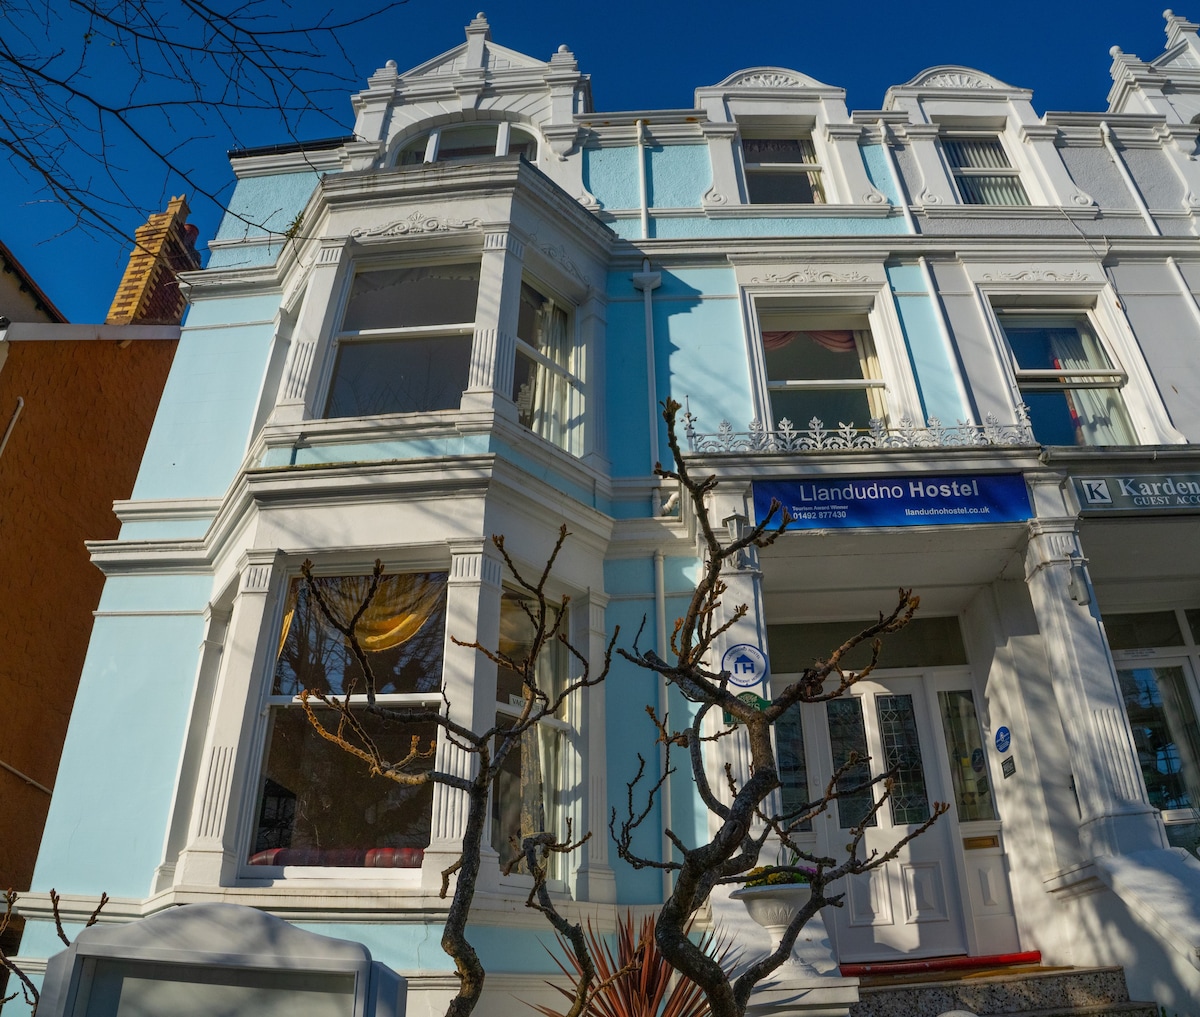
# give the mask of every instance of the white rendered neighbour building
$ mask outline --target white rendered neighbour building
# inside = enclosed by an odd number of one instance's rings
[[[392,577],[370,623],[390,702],[449,701],[457,719],[483,729],[511,708],[511,682],[456,638],[519,647],[522,616],[489,536],[499,532],[525,568],[540,569],[564,520],[573,534],[553,575],[574,645],[598,659],[614,625],[662,648],[698,572],[694,522],[651,471],[668,453],[657,405],[669,396],[687,404],[689,454],[721,479],[712,518],[736,528],[778,496],[799,519],[795,530],[731,576],[728,602],[752,608],[723,641],[744,687],[765,697],[912,586],[923,599],[918,621],[886,645],[882,668],[845,700],[806,709],[777,730],[786,797],[818,793],[851,750],[900,769],[897,791],[866,843],[890,845],[944,800],[951,811],[885,869],[848,887],[847,902],[802,949],[840,1001],[854,997],[853,964],[1039,952],[1046,965],[1123,965],[1133,996],[1185,1014],[1200,988],[1200,449],[1199,44],[1196,25],[1169,14],[1166,53],[1148,64],[1114,49],[1109,112],[1035,114],[1031,93],[964,66],[934,67],[889,90],[879,110],[847,111],[843,90],[780,67],[749,68],[696,92],[695,109],[596,113],[588,79],[565,46],[544,63],[496,45],[482,15],[466,26],[466,43],[406,72],[390,60],[353,99],[357,122],[346,140],[235,152],[233,212],[203,271],[188,275],[191,309],[132,499],[118,504],[121,538],[90,547],[107,579],[41,851],[22,953],[31,966],[58,950],[45,894],[55,886],[75,922],[107,891],[109,922],[130,922],[190,902],[249,904],[319,934],[354,941],[408,980],[410,1013],[441,1012],[454,980],[438,944],[441,871],[457,855],[464,814],[448,789],[411,797],[385,781],[367,781],[310,729],[295,696],[305,682],[339,691],[349,665],[296,581],[308,557],[330,596],[351,599],[377,557]],[[546,825],[595,833],[554,875],[568,910],[610,924],[618,908],[661,902],[663,876],[622,865],[604,833],[642,754],[656,758],[647,703],[685,716],[689,704],[622,661],[604,686],[574,697],[498,784],[473,936],[492,980],[480,1012],[509,1013],[553,972],[545,923],[523,907],[528,877],[500,875],[523,792],[538,784]],[[671,782],[653,825],[704,838],[709,818],[682,774]],[[815,849],[836,853],[859,814],[846,798],[807,834]],[[759,950],[768,938],[722,896],[710,915]],[[245,234],[241,223],[273,214],[274,233]],[[443,742],[438,765],[463,765]]]

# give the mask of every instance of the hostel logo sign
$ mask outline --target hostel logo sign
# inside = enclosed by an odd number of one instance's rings
[[[1178,474],[1174,475],[1131,475],[1094,478],[1074,478],[1074,484],[1082,509],[1086,511],[1134,511],[1183,509],[1200,510],[1200,474]]]
[[[721,669],[730,673],[729,683],[737,687],[747,689],[755,688],[766,680],[768,673],[767,658],[760,648],[751,644],[742,643],[734,645],[727,649],[722,658]]]
[[[753,490],[756,519],[764,519],[774,498],[792,515],[791,529],[808,529],[1004,523],[1026,521],[1033,515],[1022,474],[986,474],[958,476],[916,474],[907,476],[834,478],[754,482]]]

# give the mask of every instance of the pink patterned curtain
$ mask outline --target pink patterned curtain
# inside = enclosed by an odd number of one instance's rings
[[[764,348],[769,351],[783,349],[798,337],[804,336],[823,348],[832,352],[856,352],[853,330],[815,330],[813,331],[763,331],[762,336]]]

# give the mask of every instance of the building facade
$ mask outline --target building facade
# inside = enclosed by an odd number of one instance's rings
[[[751,607],[720,645],[738,684],[765,697],[912,586],[923,598],[918,621],[886,644],[881,666],[845,700],[803,710],[777,731],[786,796],[820,792],[852,751],[874,772],[898,765],[897,791],[865,838],[869,848],[892,844],[945,800],[950,812],[885,868],[846,887],[846,901],[801,948],[830,986],[855,963],[1038,952],[1047,965],[1122,965],[1134,995],[1186,1014],[1200,993],[1200,452],[1200,164],[1200,46],[1196,25],[1168,12],[1165,53],[1148,63],[1114,49],[1108,112],[1035,114],[1031,93],[964,66],[935,67],[888,91],[879,110],[848,111],[843,90],[785,68],[751,67],[697,92],[693,110],[596,113],[588,79],[565,46],[544,62],[498,46],[482,16],[469,23],[464,44],[405,72],[389,61],[355,97],[352,137],[233,153],[237,189],[205,270],[186,276],[191,311],[118,539],[89,545],[106,580],[34,883],[24,955],[31,965],[56,950],[45,894],[55,886],[72,921],[109,893],[108,920],[123,923],[187,902],[250,904],[311,931],[356,941],[409,981],[409,1004],[439,1012],[455,981],[438,945],[441,871],[457,854],[464,815],[451,790],[412,796],[364,778],[309,728],[295,693],[312,681],[338,692],[353,670],[296,581],[308,558],[330,596],[350,600],[377,557],[391,574],[376,652],[390,703],[448,700],[455,719],[481,729],[512,708],[505,675],[457,639],[519,647],[521,607],[488,537],[501,532],[521,567],[540,569],[564,520],[572,533],[551,580],[575,645],[597,660],[614,626],[664,647],[700,566],[693,519],[652,468],[669,453],[657,404],[671,396],[685,405],[687,454],[720,479],[711,516],[735,532],[780,499],[797,519],[792,532],[730,575],[728,602]],[[595,833],[553,876],[569,910],[598,920],[663,899],[663,876],[621,864],[604,834],[642,755],[656,760],[647,704],[685,717],[690,704],[620,661],[603,687],[576,695],[497,787],[473,935],[491,975],[485,1013],[508,1013],[553,971],[540,918],[522,909],[528,877],[502,874],[509,835],[530,786],[546,826]],[[710,819],[680,775],[656,805],[643,852],[664,851],[663,829],[704,838]],[[812,824],[812,847],[835,853],[863,807],[850,796]],[[767,937],[722,895],[707,916],[759,950]],[[713,773],[741,765],[736,739],[713,750]],[[443,740],[437,765],[462,765]]]

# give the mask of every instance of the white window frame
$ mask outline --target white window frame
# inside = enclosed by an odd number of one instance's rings
[[[746,201],[747,205],[764,205],[779,204],[798,207],[823,206],[831,203],[831,197],[829,191],[830,175],[818,149],[817,132],[812,126],[769,126],[756,127],[752,122],[739,127],[740,136],[738,148],[745,183]],[[757,175],[800,175],[807,175],[814,197],[812,202],[771,203],[754,201],[750,192],[750,179]],[[752,163],[748,161],[745,145],[746,141],[768,141],[772,140],[797,141],[802,147],[807,143],[813,154],[813,161],[800,163],[784,162],[764,162]]]
[[[1016,161],[1004,141],[1002,132],[945,130],[940,134],[939,139],[944,157],[952,179],[960,204],[975,207],[1002,208],[1025,208],[1032,205],[1029,188]],[[1024,203],[976,202],[968,200],[961,181],[966,178],[1013,178],[1025,199]],[[952,159],[947,142],[972,142],[992,142],[1007,164],[1007,167],[973,167],[956,165]]]
[[[238,854],[236,871],[238,883],[262,886],[305,881],[310,885],[341,885],[347,883],[379,883],[420,890],[422,868],[370,868],[363,866],[274,866],[249,864],[252,842],[257,833],[258,816],[261,805],[261,787],[270,747],[274,711],[282,709],[303,710],[301,697],[272,694],[278,653],[269,652],[264,670],[259,715],[261,719],[252,751],[253,764],[242,808],[242,820],[236,842]],[[276,646],[286,609],[288,591],[300,575],[299,568],[282,570],[276,609],[268,615],[272,637],[271,646]],[[432,706],[441,711],[444,703],[440,687],[437,692],[388,694],[378,695],[375,700],[382,706]],[[313,568],[313,575],[320,578],[370,575],[370,568],[360,563],[329,561]],[[449,571],[446,563],[406,561],[387,565],[385,575]],[[448,629],[443,635],[443,658],[449,635]],[[437,736],[439,749],[444,736],[440,727]],[[431,829],[435,828],[436,816],[431,813]],[[373,779],[364,774],[362,780]]]
[[[1017,380],[1015,359],[1000,320],[1002,315],[1087,318],[1115,370],[1123,370],[1127,379],[1120,391],[1138,444],[1186,444],[1186,438],[1171,423],[1136,339],[1123,313],[1116,293],[1105,282],[1091,278],[1069,279],[1070,275],[1087,276],[1089,266],[1061,265],[1053,272],[1023,263],[1020,271],[1013,271],[1012,266],[981,263],[966,268],[975,284],[980,306],[993,336],[997,368],[1006,379],[1012,399],[1011,413],[1016,420],[1017,406],[1024,403]]]
[[[495,125],[497,129],[496,145],[493,153],[494,157],[504,157],[510,153],[512,129],[515,126],[530,136],[537,147],[535,161],[540,157],[541,147],[541,139],[539,133],[531,125],[503,120],[497,121],[480,120],[449,123],[432,128],[425,137],[426,144],[423,158],[420,163],[412,163],[408,165],[432,164],[438,162],[443,133],[450,134],[459,129]],[[402,141],[397,147],[394,162],[398,167],[404,165],[401,161],[404,155],[423,136],[419,134]]]
[[[528,357],[539,368],[553,374],[565,382],[568,388],[567,417],[561,442],[538,435],[547,442],[578,458],[584,455],[586,416],[589,405],[589,387],[585,376],[586,360],[581,340],[577,310],[573,303],[560,297],[539,278],[526,271],[522,275],[522,288],[526,285],[556,308],[563,310],[567,318],[567,333],[569,341],[568,368],[562,367],[518,335],[518,327],[513,329],[516,353]],[[532,428],[526,428],[532,433],[537,434]]]
[[[373,328],[353,330],[342,328],[348,311],[355,281],[359,274],[396,269],[434,268],[440,265],[467,264],[480,265],[480,288],[483,284],[480,252],[476,249],[451,253],[423,251],[424,257],[416,253],[403,259],[360,259],[349,266],[336,312],[335,325],[324,375],[318,388],[322,394],[316,418],[325,422],[359,418],[351,417],[329,417],[328,412],[336,379],[338,360],[343,345],[361,342],[463,336],[474,337],[475,321],[449,322],[435,325]],[[369,414],[368,417],[401,415],[407,417],[437,418],[460,412],[461,404],[440,410],[422,411],[396,411],[384,414]],[[468,354],[468,368],[474,353],[472,341]]]
[[[1135,440],[1138,433],[1123,392],[1130,378],[1105,342],[1091,315],[1081,310],[1060,309],[1056,312],[1043,309],[1008,308],[1001,311],[997,316],[1007,349],[1010,366],[1022,403],[1026,392],[1056,392],[1068,396],[1070,392],[1083,389],[1117,390]],[[1081,323],[1090,331],[1102,353],[1109,361],[1111,366],[1107,368],[1065,369],[1027,369],[1020,366],[1008,336],[1007,322],[1077,329]]]
[[[879,367],[879,378],[855,383],[853,387],[871,387],[882,393],[886,411],[885,426],[894,427],[905,417],[921,428],[925,423],[920,398],[912,372],[902,327],[884,273],[880,270],[881,280],[809,286],[795,288],[757,283],[754,279],[742,291],[748,358],[751,368],[751,384],[754,401],[753,417],[773,431],[779,422],[771,419],[771,383],[768,379],[762,340],[761,312],[819,316],[851,315],[866,318]],[[821,276],[822,265],[797,266],[795,274],[788,266],[774,266],[746,267],[746,273],[769,273],[785,280],[791,273],[802,277]],[[845,266],[828,266],[833,278],[845,273]],[[808,421],[791,421],[798,430],[808,429]],[[870,421],[855,422],[856,427],[866,429]],[[837,422],[824,422],[827,428],[837,428]]]
[[[1160,607],[1148,610],[1140,609],[1125,611],[1112,610],[1106,613],[1116,615],[1151,614],[1173,611],[1184,641],[1182,645],[1150,648],[1137,648],[1126,650],[1110,650],[1116,670],[1126,670],[1140,665],[1158,667],[1182,666],[1186,688],[1195,714],[1200,718],[1200,643],[1188,622],[1185,611],[1200,608],[1200,604],[1193,606]],[[1165,825],[1171,825],[1200,822],[1200,801],[1188,809],[1158,810]],[[1145,781],[1138,766],[1139,779]]]

